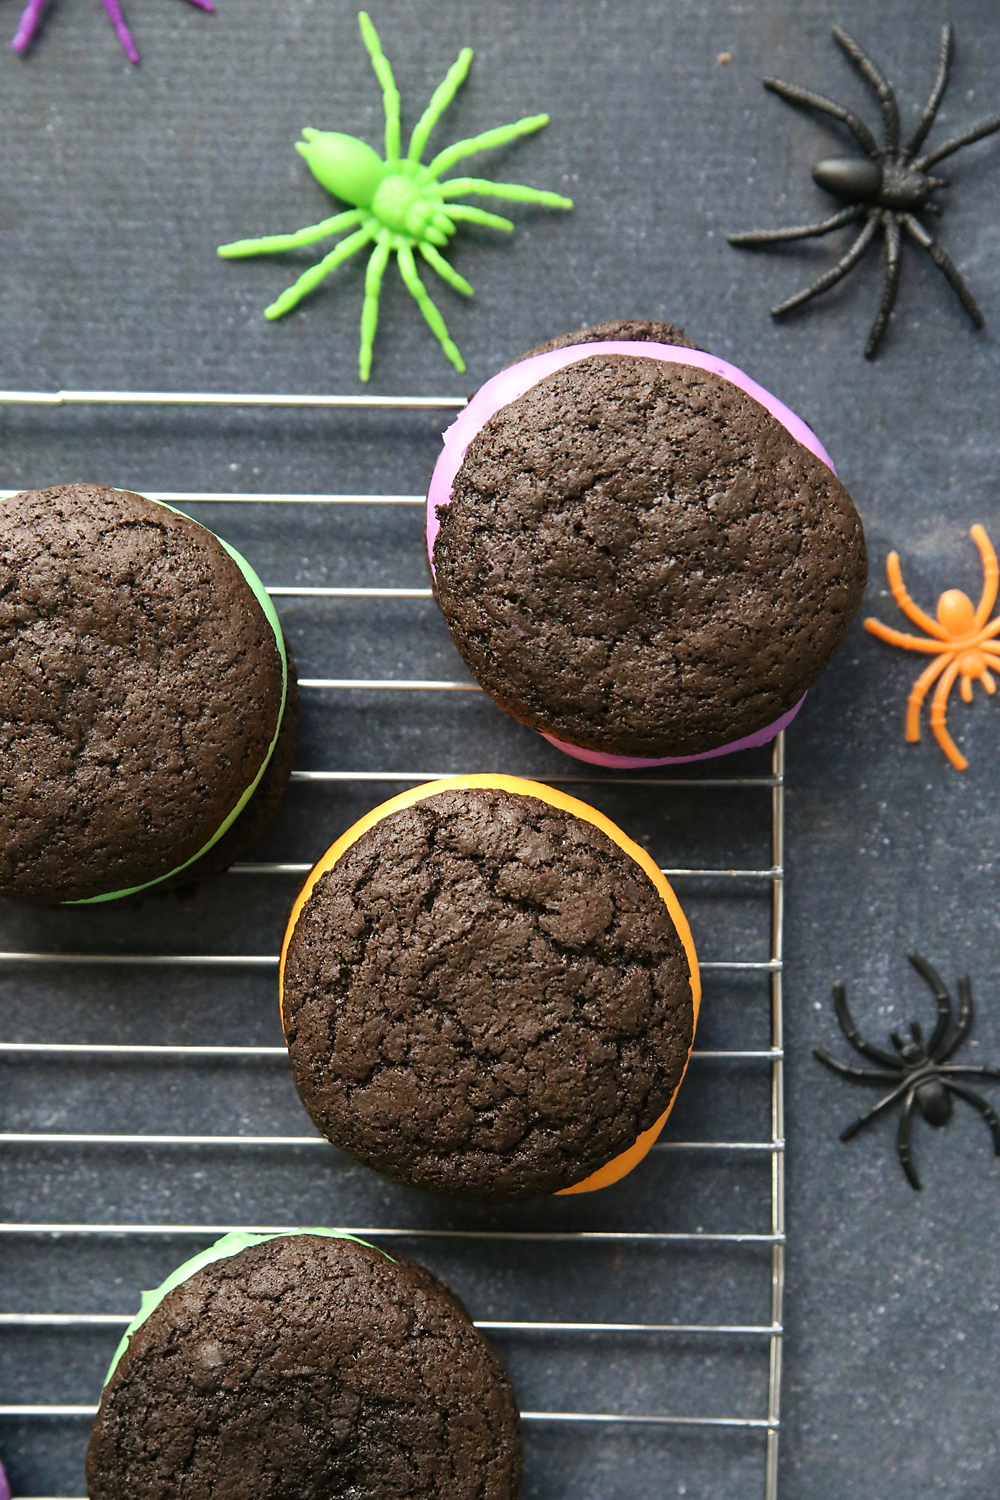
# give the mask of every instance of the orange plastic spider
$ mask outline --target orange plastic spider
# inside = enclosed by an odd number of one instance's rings
[[[906,740],[911,743],[920,739],[920,710],[930,686],[940,678],[931,703],[930,725],[939,744],[957,770],[964,770],[968,764],[949,735],[946,726],[947,701],[957,677],[961,677],[961,697],[967,703],[972,702],[972,681],[979,680],[991,696],[997,690],[990,669],[1000,671],[1000,645],[993,640],[1000,632],[1000,616],[987,620],[997,597],[999,572],[996,554],[983,526],[976,524],[969,531],[982,557],[984,584],[979,604],[975,609],[967,594],[954,588],[943,593],[938,601],[936,621],[912,601],[903,584],[898,554],[892,551],[887,558],[887,574],[893,597],[904,614],[927,632],[932,639],[920,638],[890,628],[873,618],[865,619],[865,628],[881,639],[907,649],[935,654],[938,658],[918,678],[907,701]]]

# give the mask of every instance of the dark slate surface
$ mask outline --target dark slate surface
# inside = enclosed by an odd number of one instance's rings
[[[869,606],[899,625],[883,585],[885,551],[898,547],[912,591],[929,606],[944,587],[979,588],[969,524],[997,525],[998,142],[984,142],[948,163],[942,239],[971,282],[989,323],[977,336],[928,258],[907,247],[902,290],[883,356],[871,367],[860,357],[882,277],[875,254],[836,291],[779,329],[765,310],[833,262],[832,240],[774,254],[736,253],[725,231],[797,221],[829,208],[808,168],[834,145],[831,132],[761,91],[760,76],[775,72],[877,114],[828,36],[839,19],[884,62],[909,116],[928,91],[942,20],[959,30],[953,83],[932,142],[1000,107],[994,72],[1000,26],[992,0],[697,3],[400,3],[375,12],[411,121],[463,43],[478,49],[472,77],[438,133],[442,143],[545,107],[554,123],[483,170],[574,194],[572,216],[514,208],[515,235],[463,231],[451,257],[478,289],[474,303],[434,290],[470,368],[453,373],[394,275],[387,277],[372,391],[462,394],[518,352],[557,331],[618,314],[668,317],[752,374],[816,426],[862,511],[873,559]],[[893,1118],[843,1147],[836,1134],[873,1096],[822,1073],[809,1056],[817,1041],[843,1052],[828,997],[833,978],[846,981],[862,1028],[873,1037],[931,1008],[903,954],[918,945],[951,980],[968,968],[981,1009],[968,1057],[1000,1061],[1000,997],[996,982],[997,709],[978,688],[971,710],[955,698],[949,720],[971,768],[957,775],[931,742],[904,745],[901,713],[920,660],[873,642],[858,626],[789,735],[788,1094],[788,1276],[782,1494],[824,1500],[907,1494],[979,1500],[997,1493],[998,1215],[1000,1176],[983,1123],[964,1105],[947,1131],[914,1128],[923,1193],[912,1192],[895,1162]],[[380,104],[349,6],[339,0],[221,0],[214,18],[172,0],[130,0],[143,67],[129,69],[96,0],[55,0],[43,40],[26,64],[7,52],[0,64],[0,274],[3,289],[0,382],[5,387],[354,391],[362,268],[350,265],[296,316],[269,326],[259,313],[295,273],[290,260],[219,264],[217,242],[312,223],[330,210],[291,144],[307,122],[380,140]],[[660,1154],[627,1185],[596,1199],[487,1215],[392,1190],[335,1155],[6,1150],[2,1218],[644,1228],[766,1228],[764,1166]],[[152,489],[417,493],[433,460],[440,423],[426,416],[0,412],[3,487],[88,478]],[[441,1241],[423,1252],[484,1317],[765,1320],[763,1257],[593,1249],[575,1257]],[[5,1062],[3,1129],[299,1132],[304,1122],[282,1068],[103,1065]],[[24,1040],[275,1041],[272,980],[265,975],[5,969],[0,977],[1,1034]],[[552,1342],[503,1341],[524,1407],[761,1413],[762,1349],[758,1343]],[[385,696],[311,698],[300,765],[448,770],[478,765],[565,775],[566,765],[480,699]],[[760,1435],[532,1427],[528,1445],[527,1496],[757,1495],[762,1476]],[[283,884],[232,877],[188,902],[150,902],[134,915],[2,912],[2,947],[274,952],[290,892]],[[202,510],[276,582],[422,583],[418,512]],[[3,1309],[124,1312],[196,1242],[11,1240],[0,1246]],[[296,605],[284,617],[306,674],[448,676],[460,669],[433,608]],[[733,792],[675,798],[609,788],[587,790],[669,863],[766,860],[766,808]],[[116,1334],[3,1333],[2,1402],[93,1400]],[[19,1494],[80,1495],[82,1424],[0,1422],[0,1446]],[[694,1073],[670,1128],[676,1137],[767,1133],[766,1097],[752,1068]],[[370,788],[297,789],[264,856],[309,859],[374,799]],[[766,913],[758,896],[684,890],[705,957],[765,954]],[[709,987],[702,1046],[766,1046],[764,990],[715,980]],[[12,33],[21,0],[0,9]]]

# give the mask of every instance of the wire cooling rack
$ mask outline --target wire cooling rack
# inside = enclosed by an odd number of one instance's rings
[[[106,947],[99,940],[111,929],[52,912],[36,928],[13,905],[0,908],[0,1015],[4,1026],[34,1034],[0,1036],[6,1079],[0,1097],[0,1167],[7,1197],[43,1210],[0,1225],[0,1444],[18,1495],[29,1496],[53,1474],[70,1495],[82,1491],[82,1452],[108,1358],[144,1287],[229,1229],[274,1231],[320,1221],[316,1201],[356,1208],[344,1230],[423,1256],[462,1294],[509,1364],[524,1407],[527,1497],[587,1496],[777,1494],[784,1256],[782,953],[784,882],[784,735],[769,751],[734,758],[665,774],[612,775],[577,766],[496,712],[474,763],[431,770],[332,766],[296,769],[287,799],[296,848],[236,868],[198,899],[237,911],[234,952],[174,951],[185,935],[215,930],[183,908],[130,919]],[[134,984],[181,997],[162,1014],[167,1035],[190,1034],[185,995],[225,1037],[252,1015],[245,985],[274,982],[278,950],[253,952],[265,928],[278,934],[296,882],[345,825],[399,787],[466,770],[493,769],[567,785],[610,810],[632,836],[651,846],[690,914],[705,976],[705,1001],[691,1073],[664,1138],[638,1173],[606,1193],[501,1209],[440,1203],[381,1182],[302,1129],[281,1044],[219,1041],[89,1041],[59,1031],[78,1010],[84,1036],[103,1023],[155,1036],[161,1013],[143,1001],[140,1024]],[[307,407],[450,411],[466,404],[454,399],[111,392],[0,392],[0,406]],[[461,710],[481,690],[464,677],[302,677],[305,724],[318,702],[388,704],[399,715],[422,694]],[[341,507],[384,507],[386,518],[408,518],[418,558],[421,495],[202,494],[149,491],[182,509],[299,506],[324,506],[333,545]],[[280,610],[307,608],[309,630],[335,645],[343,636],[327,611],[351,600],[422,609],[428,587],[268,584]],[[146,1114],[179,1098],[182,1129],[44,1130],[81,1112]],[[260,1069],[237,1097],[238,1130],[205,1129],[202,1099],[226,1092],[225,1067]],[[283,1209],[275,1223],[234,1222],[230,1209],[242,1199]],[[214,1065],[213,1090],[179,1087],[176,1072]],[[335,809],[296,811],[296,798],[335,795]],[[170,1200],[191,1201],[190,1182],[201,1212],[176,1220]],[[678,864],[676,846],[688,843],[698,856]],[[31,984],[37,1001],[26,1012],[18,997]],[[171,1167],[188,1153],[201,1170]],[[46,942],[25,946],[24,932],[44,934]],[[70,1295],[104,1310],[66,1306]],[[115,1213],[126,1200],[148,1213]],[[244,985],[231,1006],[224,987]]]

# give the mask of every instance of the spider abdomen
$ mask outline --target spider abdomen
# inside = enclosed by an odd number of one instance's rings
[[[317,181],[333,195],[356,206],[369,206],[385,174],[386,165],[374,150],[364,142],[339,132],[327,132],[305,127],[303,131],[304,141],[296,143],[296,148],[303,157]]]
[[[929,1078],[917,1086],[916,1093],[917,1103],[925,1119],[934,1127],[943,1127],[952,1115],[952,1102],[950,1094],[941,1082],[935,1078]]]
[[[813,169],[813,179],[823,190],[848,201],[877,203],[883,190],[883,168],[878,162],[856,158],[828,158],[817,163]]]

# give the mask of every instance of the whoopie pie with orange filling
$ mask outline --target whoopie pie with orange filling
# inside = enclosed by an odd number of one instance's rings
[[[616,1182],[644,1157],[662,1128],[688,1064],[700,996],[699,972],[690,929],[673,892],[651,857],[594,808],[545,786],[506,775],[474,775],[429,783],[391,799],[355,824],[316,865],[296,903],[286,932],[281,971],[282,1019],[297,1089],[312,1120],[331,1142],[395,1181],[445,1194],[500,1201],[551,1193],[587,1191]]]

